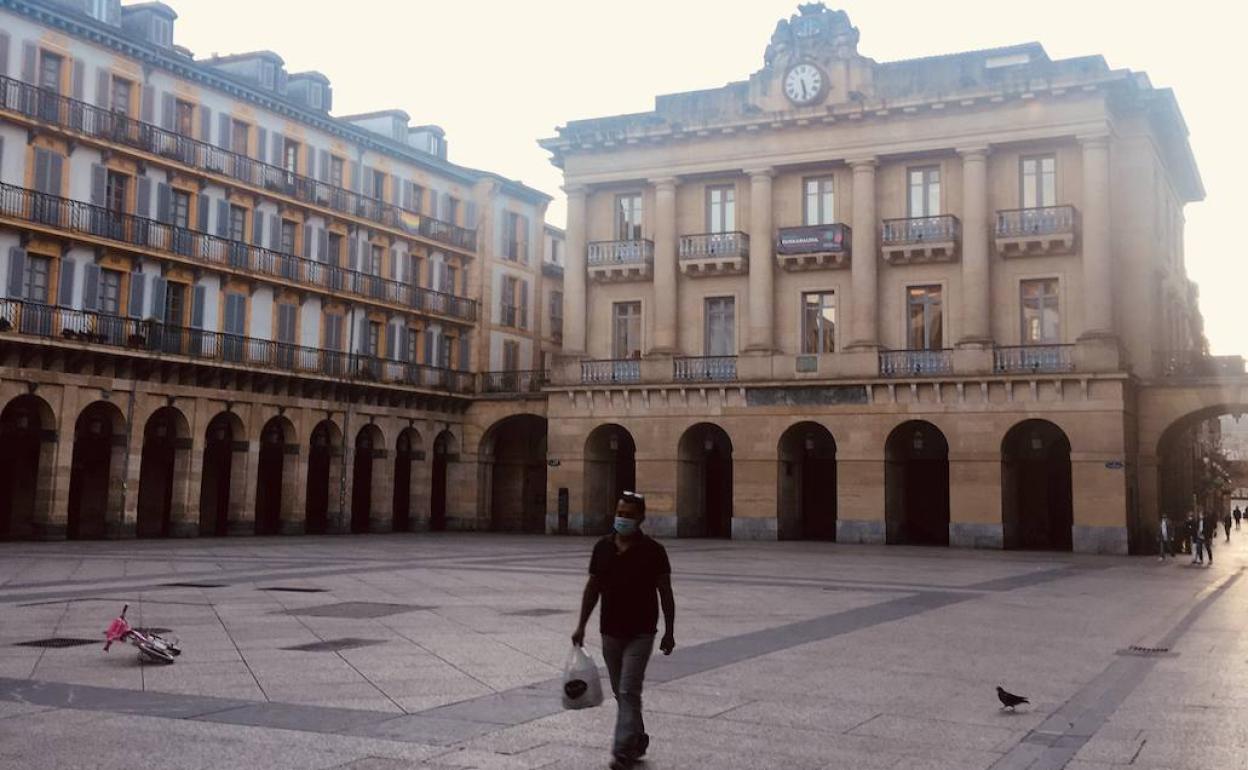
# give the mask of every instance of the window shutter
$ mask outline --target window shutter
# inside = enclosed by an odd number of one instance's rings
[[[365,353],[372,353],[368,349],[367,340],[368,342],[368,333],[369,325],[367,317],[363,317],[359,319],[357,327],[357,334],[355,348],[356,352]]]
[[[167,185],[162,183],[158,183],[157,188],[157,221],[167,224],[172,223],[172,193],[171,188]]]
[[[209,197],[202,193],[198,195],[197,208],[197,221],[196,223],[198,231],[205,233],[209,232]]]
[[[151,316],[161,321],[176,325],[180,325],[182,319],[170,319],[165,317],[166,307],[167,280],[159,276],[155,276],[152,281]]]
[[[191,325],[193,328],[202,329],[204,325],[204,318],[206,291],[204,286],[196,285],[193,290],[191,318]]]
[[[104,68],[99,68],[97,72],[96,95],[95,104],[102,109],[109,110],[111,106],[110,92],[111,78],[110,72]]]
[[[259,247],[263,247],[264,240],[264,214],[257,208],[252,211],[252,245]]]
[[[227,151],[231,149],[230,145],[231,139],[231,117],[227,114],[222,113],[218,117],[218,132],[217,143],[220,148]],[[245,154],[245,147],[243,151]]]
[[[306,148],[306,176],[313,179],[317,179],[317,150],[309,145]]]
[[[33,42],[23,40],[22,52],[21,80],[29,84],[36,85],[36,60],[37,52],[36,47]]]
[[[272,135],[272,149],[269,162],[276,166],[285,167],[284,146],[284,139],[282,134],[275,132]]]
[[[61,196],[62,171],[64,158],[58,153],[53,152],[49,154],[50,166],[49,171],[48,188],[47,192],[56,196]]]
[[[72,83],[72,94],[73,98],[79,101],[83,101],[84,92],[85,64],[83,60],[78,57],[73,60]]]
[[[59,304],[61,307],[70,308],[73,304],[73,293],[76,269],[76,262],[68,259],[62,259],[61,264],[61,271],[58,290]]]
[[[88,263],[84,267],[83,303],[83,309],[87,311],[94,311],[98,310],[100,269],[97,265]]]
[[[230,209],[228,201],[223,198],[217,201],[217,211],[216,234],[223,238],[227,238],[231,235],[229,229]]]
[[[437,363],[434,359],[434,331],[428,328],[425,332],[424,357],[424,364],[436,367]]]
[[[9,266],[7,292],[9,298],[21,299],[24,297],[24,272],[26,257],[26,251],[12,246],[9,250]]]
[[[523,330],[528,328],[528,281],[521,281],[519,284],[519,325]]]
[[[261,163],[266,162],[267,146],[267,132],[265,128],[261,127],[257,127],[257,158]]]
[[[439,210],[440,214],[438,218],[450,222],[452,214],[450,200],[452,196],[448,193],[444,192],[440,194]]]
[[[34,183],[36,192],[47,193],[46,187],[48,174],[49,160],[50,152],[40,147],[36,147],[34,153],[35,168],[34,171]]]
[[[151,179],[143,175],[138,178],[136,202],[136,215],[144,219],[150,217],[151,183]]]
[[[394,280],[398,280],[398,275],[399,253],[397,247],[392,247],[389,251],[390,257],[388,275],[389,279]]]
[[[305,259],[312,259],[313,249],[313,228],[306,223],[303,227],[303,247],[302,254]]]
[[[439,209],[441,198],[440,194],[437,190],[431,189],[428,191],[429,199],[429,216],[436,219],[441,218],[439,217],[440,209]]]
[[[394,325],[386,324],[385,358],[388,360],[395,360],[396,346],[396,334]]]
[[[140,119],[142,122],[153,123],[154,103],[154,89],[150,86],[142,86]]]
[[[143,314],[143,306],[146,276],[142,273],[138,272],[133,272],[130,276],[130,289],[127,310],[130,317],[137,318],[141,318]]]
[[[348,268],[355,271],[357,264],[357,257],[359,245],[358,240],[355,233],[350,233],[348,237]]]
[[[412,210],[412,183],[408,180],[403,180],[402,185],[402,200],[401,207],[408,211]]]
[[[402,189],[407,186],[407,182],[399,177],[392,174],[391,179],[391,203],[396,207],[400,207],[402,203]]]
[[[8,65],[9,43],[10,39],[8,34],[0,29],[0,77],[8,75]]]
[[[328,229],[323,228],[318,229],[318,256],[320,261],[324,263],[329,263]]]
[[[175,126],[175,99],[173,94],[169,93],[161,93],[161,128],[172,131]]]
[[[361,174],[360,173],[360,162],[352,162],[350,165],[350,189],[356,192],[360,191]]]
[[[208,106],[200,106],[200,135],[199,139],[205,143],[211,143],[212,111]]]
[[[107,173],[105,167],[99,164],[93,164],[91,168],[91,184],[90,201],[92,205],[101,206],[106,205],[106,191]]]
[[[365,166],[363,169],[363,186],[362,188],[364,196],[372,199],[374,190],[374,172],[372,168]]]
[[[467,201],[465,209],[465,228],[472,230],[475,230],[477,226],[477,205],[475,201]]]
[[[319,161],[316,179],[326,183],[329,179],[330,168],[331,164],[329,151],[325,150],[319,150]]]
[[[274,214],[269,216],[269,248],[274,252],[284,253],[281,235],[281,220],[278,215]]]

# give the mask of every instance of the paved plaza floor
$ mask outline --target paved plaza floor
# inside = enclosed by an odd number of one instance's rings
[[[558,702],[558,677],[567,652],[592,541],[586,538],[442,534],[211,540],[0,544],[0,768],[605,768],[615,706],[565,713]],[[1248,529],[1217,549],[1213,568],[1147,558],[796,543],[668,540],[678,607],[677,652],[652,662],[645,700],[652,749],[644,768],[907,768],[1226,769],[1248,767],[1248,581],[1239,577],[1248,557]],[[173,666],[140,665],[133,647],[101,651],[102,631],[127,601],[133,625],[173,629],[185,651]],[[993,691],[998,684],[1032,699],[1016,713],[1002,712]],[[50,637],[91,642],[67,647],[24,646]]]

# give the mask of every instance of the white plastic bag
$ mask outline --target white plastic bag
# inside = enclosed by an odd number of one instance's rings
[[[604,699],[601,683],[597,667],[592,658],[580,647],[573,645],[564,668],[562,680],[562,704],[565,709],[582,709],[596,707],[602,704]]]

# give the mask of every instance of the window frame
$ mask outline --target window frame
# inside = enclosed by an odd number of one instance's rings
[[[729,357],[737,355],[737,334],[736,295],[716,295],[703,297],[703,356],[708,357]],[[728,352],[716,352],[712,351],[713,341],[713,308],[716,304],[727,307],[730,311],[726,328],[729,338],[725,347]]]
[[[836,224],[836,174],[830,174],[802,177],[802,224],[809,227],[826,226]],[[816,216],[812,216],[812,197],[814,199]],[[811,184],[816,185],[812,196]],[[827,212],[823,211],[826,204]]]
[[[1020,279],[1018,292],[1019,302],[1020,344],[1026,346],[1038,346],[1062,344],[1061,292],[1061,282],[1057,276],[1029,278]],[[1039,310],[1038,322],[1040,333],[1040,339],[1033,339],[1028,332],[1027,303],[1026,288],[1033,285],[1042,285],[1041,293],[1035,298],[1039,300]],[[1045,319],[1051,312],[1054,316],[1054,334],[1051,339],[1045,333]],[[1050,283],[1052,288],[1051,292],[1044,291]]]
[[[906,171],[906,193],[907,217],[912,218],[930,218],[942,215],[943,193],[940,163],[928,165],[908,167]],[[915,208],[915,195],[916,185],[920,192],[921,210]],[[932,207],[933,190],[936,204]],[[919,175],[918,184],[915,179],[915,174]]]
[[[716,234],[723,234],[737,231],[736,210],[736,184],[719,184],[705,187],[705,224],[707,233]],[[715,200],[718,195],[720,200]]]
[[[799,301],[800,315],[799,332],[800,336],[799,343],[800,355],[820,355],[836,353],[838,348],[836,335],[839,327],[839,310],[836,289],[813,289],[801,291]],[[809,306],[807,297],[832,297],[831,307],[833,313],[831,333],[825,337],[823,329],[822,312],[818,313],[819,323],[813,350],[808,349],[807,343],[809,336],[808,320],[807,313]],[[821,302],[817,307],[821,311],[829,307]],[[830,345],[831,350],[823,349]]]
[[[611,303],[611,332],[612,358],[618,360],[631,360],[639,357],[644,351],[644,307],[641,300],[622,300]],[[636,347],[626,351],[621,350],[620,346],[622,342],[628,342],[632,339],[621,339],[619,333],[621,321],[626,321],[625,336],[631,338],[634,324],[636,328]],[[635,315],[631,313],[626,316],[621,316],[620,309],[636,307]]]
[[[644,225],[644,201],[642,192],[616,193],[614,200],[615,241],[636,241],[643,239]]]
[[[1053,152],[1023,155],[1019,156],[1019,208],[1024,209],[1049,208],[1057,206],[1057,154]],[[1045,189],[1044,180],[1046,175],[1051,176],[1051,200],[1047,203],[1044,198]],[[1030,162],[1035,164],[1034,178],[1029,190],[1027,167]],[[1052,172],[1044,172],[1043,167],[1045,161],[1052,161]],[[1028,193],[1036,197],[1029,206],[1028,202]]]
[[[945,349],[946,324],[944,296],[945,288],[942,283],[922,283],[918,284],[906,284],[905,289],[905,337],[907,350],[924,351],[936,351]],[[916,346],[913,339],[912,310],[917,304],[923,307],[923,341]],[[929,312],[933,305],[937,307],[938,313],[940,341],[938,345],[932,346],[932,316]],[[926,296],[930,296],[934,291],[939,301],[916,303],[912,292],[919,289],[928,291]]]

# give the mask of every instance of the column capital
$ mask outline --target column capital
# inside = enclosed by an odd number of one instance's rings
[[[647,181],[657,189],[662,188],[669,188],[674,190],[677,185],[679,180],[676,176],[663,176],[648,179]]]
[[[566,183],[561,188],[567,196],[578,195],[586,195],[588,192],[588,185],[576,183]]]
[[[981,145],[973,145],[956,148],[956,152],[965,160],[985,160],[990,152],[990,146],[986,144]]]
[[[847,158],[845,162],[856,171],[860,169],[874,169],[879,163],[877,156],[861,156],[859,157]]]
[[[752,179],[760,177],[771,178],[775,177],[775,171],[774,167],[767,166],[763,167],[743,168],[744,173]]]

